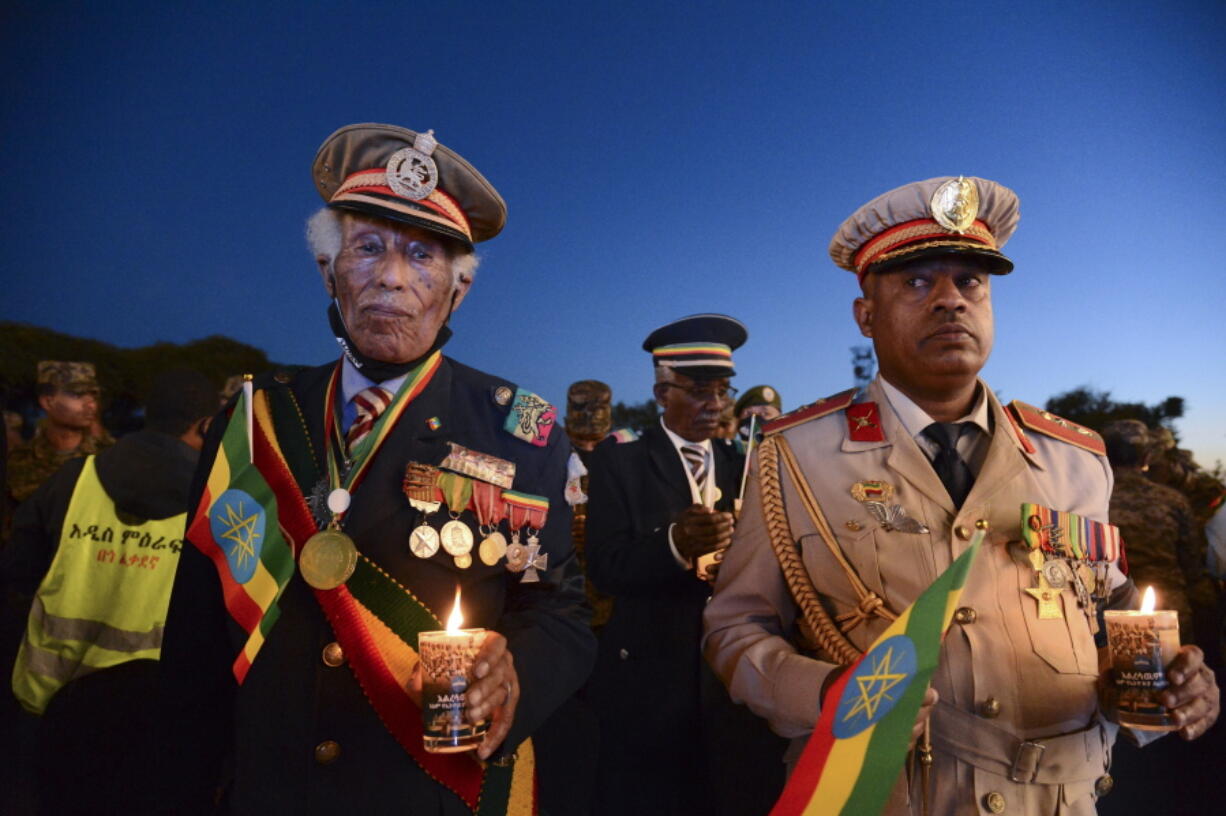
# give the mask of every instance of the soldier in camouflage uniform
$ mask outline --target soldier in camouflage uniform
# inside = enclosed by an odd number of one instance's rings
[[[97,453],[113,445],[115,441],[98,423],[100,391],[93,364],[84,362],[40,361],[38,365],[37,382],[38,401],[46,416],[40,421],[32,438],[10,452],[7,471],[8,490],[16,502],[21,502],[33,494],[40,485],[70,459]]]
[[[1139,589],[1152,584],[1159,596],[1161,608],[1178,610],[1182,638],[1186,643],[1195,637],[1196,629],[1190,593],[1191,584],[1186,566],[1191,554],[1204,551],[1204,545],[1187,500],[1179,491],[1150,479],[1146,474],[1152,456],[1161,450],[1161,442],[1140,420],[1113,421],[1103,429],[1108,455],[1115,477],[1115,484],[1110,503],[1110,521],[1119,527],[1123,538],[1130,576]]]

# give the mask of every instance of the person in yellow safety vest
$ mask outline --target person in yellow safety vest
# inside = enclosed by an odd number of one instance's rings
[[[220,406],[217,388],[197,371],[175,370],[157,376],[147,403],[145,429],[121,438],[112,449],[65,463],[16,513],[11,541],[0,556],[0,570],[10,611],[15,598],[32,598],[22,623],[6,611],[4,647],[12,665],[12,690],[22,707],[41,718],[22,727],[34,736],[18,749],[35,767],[31,777],[39,813],[156,811],[155,803],[159,698],[157,665],[171,588],[181,548],[192,477],[210,418]]]

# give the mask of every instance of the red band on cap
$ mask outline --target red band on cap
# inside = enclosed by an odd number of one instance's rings
[[[894,252],[909,245],[937,239],[955,240],[961,243],[980,245],[996,250],[995,239],[985,223],[977,220],[963,233],[954,233],[941,226],[933,219],[917,219],[894,226],[873,237],[858,250],[852,260],[858,277],[862,279],[867,268],[888,253]]]
[[[349,200],[359,200],[372,201],[362,195],[366,194],[395,199],[391,201],[376,199],[373,203],[451,227],[472,240],[471,228],[467,218],[455,199],[440,188],[433,190],[427,197],[417,200],[402,197],[387,186],[386,173],[382,167],[355,172],[347,177],[330,199],[331,203]]]

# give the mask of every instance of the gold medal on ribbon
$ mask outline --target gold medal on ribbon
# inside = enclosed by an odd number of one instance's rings
[[[443,550],[454,557],[462,556],[471,552],[474,542],[474,537],[470,528],[462,522],[454,519],[445,523],[440,533]]]
[[[472,564],[472,558],[471,554],[465,554],[454,557],[454,564],[460,569],[468,569]]]
[[[498,531],[494,531],[483,539],[478,550],[481,561],[488,566],[495,566],[507,552],[508,544],[504,535]]]
[[[414,529],[410,536],[409,546],[412,553],[416,556],[423,559],[432,557],[440,548],[440,538],[439,533],[427,524],[423,523]]]
[[[331,590],[345,583],[355,570],[358,556],[357,549],[352,539],[341,531],[333,529],[325,529],[311,536],[306,542],[299,556],[299,569],[305,581],[314,588],[322,590]]]

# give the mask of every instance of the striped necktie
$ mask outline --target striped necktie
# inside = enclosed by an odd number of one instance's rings
[[[346,443],[350,453],[369,434],[377,419],[392,402],[394,395],[384,388],[377,386],[371,386],[358,393],[353,397],[352,401],[356,409],[356,417],[346,436]]]
[[[696,484],[701,487],[705,480],[707,473],[707,461],[706,452],[701,445],[682,445],[681,450]]]

